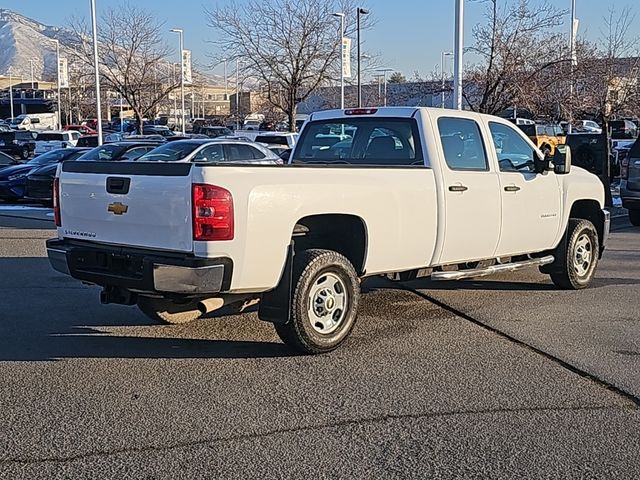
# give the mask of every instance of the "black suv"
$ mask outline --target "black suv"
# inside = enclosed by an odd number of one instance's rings
[[[640,142],[636,141],[631,148],[629,152],[621,162],[621,171],[620,196],[622,201],[623,207],[628,209],[629,213],[629,219],[634,226],[640,226]]]
[[[13,130],[15,131],[4,132],[0,132],[0,151],[6,153],[15,157],[19,157],[25,160],[34,152],[36,145],[35,140],[37,136],[36,132],[25,130]]]

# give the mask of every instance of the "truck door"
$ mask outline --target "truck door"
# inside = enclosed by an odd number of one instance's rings
[[[491,168],[479,125],[474,118],[440,117],[437,122],[444,159],[442,163],[444,186],[445,212],[445,228],[439,264],[445,264],[484,259],[493,258],[499,239],[501,218],[499,180],[497,173]]]
[[[499,256],[538,252],[552,248],[557,238],[561,220],[561,197],[558,179],[552,171],[539,174],[534,173],[533,158],[537,153],[521,134],[510,126],[495,122],[489,122],[489,127],[493,140],[493,147],[498,159],[502,210],[502,219],[501,236],[497,252]]]

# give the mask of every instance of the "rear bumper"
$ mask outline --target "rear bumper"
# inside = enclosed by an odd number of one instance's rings
[[[117,287],[140,293],[166,293],[195,296],[217,293],[228,290],[230,285],[233,265],[230,258],[200,258],[185,254],[175,254],[131,248],[117,247],[88,242],[53,239],[47,241],[47,252],[52,268],[79,280],[105,287]]]

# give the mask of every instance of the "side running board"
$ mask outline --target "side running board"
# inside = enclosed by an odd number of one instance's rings
[[[463,270],[451,271],[435,272],[431,274],[431,280],[459,280],[486,276],[498,273],[515,271],[530,266],[540,266],[550,264],[554,262],[554,258],[551,254],[546,256],[517,262],[495,265],[483,268]]]

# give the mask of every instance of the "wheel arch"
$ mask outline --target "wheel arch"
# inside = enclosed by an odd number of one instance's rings
[[[296,223],[291,236],[294,241],[294,252],[315,248],[332,250],[342,254],[350,261],[359,275],[364,275],[367,255],[368,241],[366,222],[360,216],[349,214],[319,214],[302,217]]]
[[[568,219],[575,218],[584,219],[590,221],[594,226],[598,234],[598,239],[600,247],[600,254],[602,254],[604,244],[606,239],[604,239],[605,231],[605,216],[598,201],[593,199],[581,199],[574,201],[571,207],[567,221],[568,226]]]

